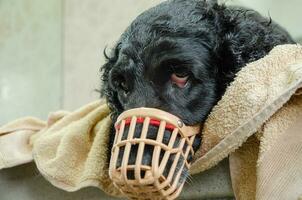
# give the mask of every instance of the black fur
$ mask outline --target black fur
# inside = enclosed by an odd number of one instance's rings
[[[114,122],[118,115],[125,110],[137,107],[155,107],[169,112],[181,118],[186,124],[191,125],[198,123],[202,124],[213,107],[222,96],[229,83],[233,80],[236,73],[248,63],[264,57],[275,45],[294,42],[286,31],[269,19],[260,16],[257,12],[238,7],[227,7],[223,5],[219,5],[214,1],[209,2],[198,0],[170,0],[146,11],[137,17],[122,35],[112,55],[106,56],[107,62],[102,68],[102,96],[106,98],[112,111],[112,118]],[[176,70],[182,70],[189,74],[189,81],[185,88],[181,88],[170,82],[170,76]]]

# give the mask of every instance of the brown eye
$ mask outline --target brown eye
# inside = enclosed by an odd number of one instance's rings
[[[185,87],[188,81],[188,77],[190,76],[187,75],[182,77],[174,73],[171,75],[171,79],[172,83],[176,84],[178,87],[183,88]]]
[[[120,82],[120,88],[123,90],[127,91],[128,90],[126,82],[124,80]]]
[[[125,80],[124,80],[120,82],[119,86],[120,88],[123,92],[124,96],[127,96],[129,93],[129,89],[128,85]]]
[[[188,77],[189,76],[188,72],[183,70],[182,71],[178,70],[180,71],[177,70],[175,71],[174,71],[173,75],[174,73],[177,77],[181,78]]]
[[[182,70],[177,69],[179,70],[174,69],[172,74],[171,75],[170,80],[171,78],[171,82],[181,88],[184,88],[186,85],[188,81],[189,75],[189,74],[186,70],[182,69]]]
[[[121,92],[122,92],[126,95],[128,94],[129,90],[129,86],[124,76],[120,75],[116,76],[114,78],[114,84],[117,89]]]

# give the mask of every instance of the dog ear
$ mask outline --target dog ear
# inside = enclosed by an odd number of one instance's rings
[[[109,76],[115,62],[117,61],[119,52],[119,48],[120,44],[118,43],[114,49],[108,55],[105,48],[103,52],[104,56],[106,59],[106,63],[100,68],[101,78],[101,87],[100,91],[101,97],[106,99],[107,103],[111,110],[111,117],[114,122],[117,117],[119,112],[121,112],[122,108],[118,98],[117,92],[113,90],[110,87],[109,81],[110,76]]]
[[[244,66],[248,63],[259,59],[266,55],[274,46],[287,43],[295,43],[287,32],[283,28],[272,22],[270,18],[266,18],[262,16],[256,11],[239,7],[223,7],[223,5],[213,6],[211,10],[214,17],[215,27],[218,34],[215,50],[215,54],[218,55],[216,60],[219,71],[219,74],[223,75],[218,79],[221,80],[221,85],[229,83],[234,78],[236,73]]]

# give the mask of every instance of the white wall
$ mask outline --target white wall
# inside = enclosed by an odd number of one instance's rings
[[[69,0],[65,1],[64,36],[64,84],[64,108],[73,109],[78,107],[84,104],[99,98],[99,94],[93,90],[100,88],[100,75],[99,70],[104,62],[103,52],[104,46],[112,47],[124,30],[136,16],[144,10],[163,0],[113,0],[109,1],[91,0]]]
[[[243,6],[254,9],[261,13],[262,15],[267,16],[271,16],[273,20],[274,20],[287,29],[295,39],[300,38],[302,39],[302,0],[226,0],[227,4],[243,5]]]
[[[61,46],[61,0],[49,0],[45,1],[37,0],[0,0],[0,125],[16,118],[26,115],[37,116],[35,117],[46,118],[49,111],[59,109],[61,104],[61,61],[62,57]]]

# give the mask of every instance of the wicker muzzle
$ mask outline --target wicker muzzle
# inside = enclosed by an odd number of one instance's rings
[[[193,126],[187,126],[177,117],[164,111],[152,108],[137,108],[123,112],[118,118],[115,124],[116,133],[112,151],[109,170],[109,174],[115,186],[130,199],[175,199],[180,193],[183,187],[184,183],[179,183],[182,171],[185,165],[189,170],[190,164],[187,159],[189,154],[194,155],[194,151],[192,147],[193,142],[200,129],[199,125]],[[153,146],[153,149],[151,165],[142,165],[144,150],[147,145]],[[158,128],[156,139],[148,139],[147,134],[150,125]],[[136,144],[137,151],[135,163],[129,164],[130,153]],[[163,173],[170,157],[173,156],[172,164],[170,170],[165,177]],[[142,128],[139,137],[133,137],[137,124],[142,124]],[[166,145],[162,140],[166,129],[170,131],[169,141]],[[180,168],[176,169],[181,155],[184,158]],[[122,156],[122,160],[118,167],[118,156]],[[129,179],[129,171],[134,175]],[[129,131],[124,130],[128,125]],[[177,144],[175,146],[176,138],[178,138]]]

